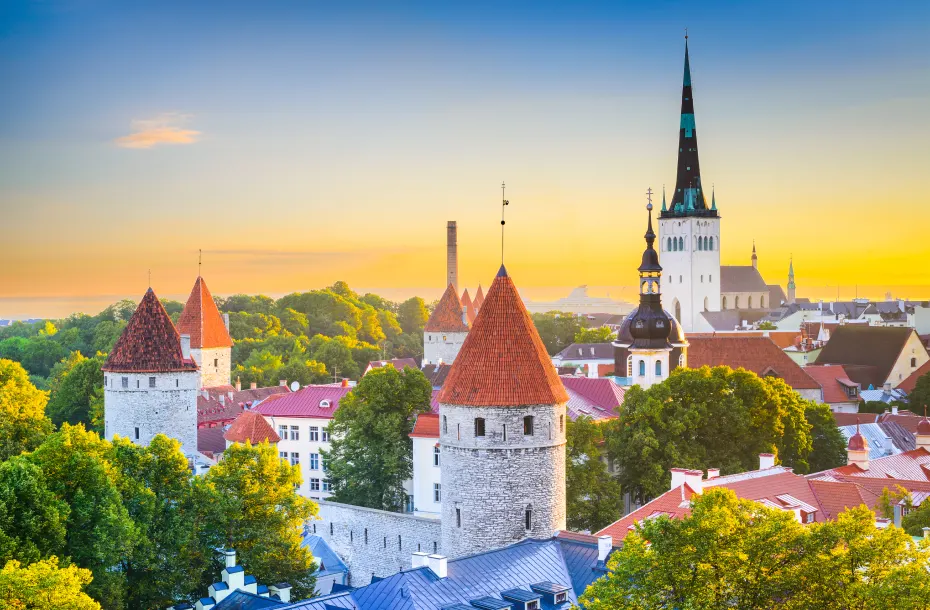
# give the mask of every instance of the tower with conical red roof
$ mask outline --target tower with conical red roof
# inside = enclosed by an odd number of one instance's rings
[[[436,364],[443,363],[450,364],[454,361],[463,345],[469,330],[468,319],[454,285],[450,283],[428,320],[424,328],[424,351],[423,364]]]
[[[177,327],[179,334],[190,336],[191,355],[200,368],[201,388],[215,387],[230,384],[232,341],[225,318],[221,315],[203,278],[199,275],[178,321]]]
[[[567,394],[508,272],[502,265],[486,296],[481,309],[451,369],[440,394],[441,502],[442,549],[447,556],[456,557],[501,547],[528,537],[545,538],[566,526],[565,468],[566,416]]]
[[[111,438],[117,435],[127,438],[138,444],[147,445],[155,435],[160,433],[179,440],[185,453],[191,455],[197,452],[197,418],[196,401],[200,378],[197,365],[191,356],[189,342],[182,339],[153,290],[149,288],[115,344],[102,368],[104,375],[104,404],[105,438]]]
[[[679,145],[676,184],[670,206],[666,204],[664,196],[659,219],[659,249],[666,280],[663,287],[667,305],[686,332],[709,328],[700,313],[704,311],[720,311],[721,301],[720,278],[720,220],[713,192],[711,207],[707,204],[700,171],[689,53],[686,38],[679,135]]]

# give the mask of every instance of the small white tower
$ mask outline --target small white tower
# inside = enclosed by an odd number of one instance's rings
[[[111,438],[117,435],[146,446],[156,434],[161,433],[179,440],[185,453],[191,455],[197,452],[197,418],[196,401],[200,379],[196,362],[191,358],[189,337],[179,335],[155,293],[149,288],[109,355],[103,367],[104,379],[105,438]]]
[[[856,433],[850,437],[847,447],[847,465],[855,465],[865,471],[869,470],[869,449],[867,441],[860,433],[858,420],[857,419]]]
[[[423,365],[443,363],[450,364],[454,361],[463,345],[469,330],[466,313],[453,285],[449,285],[424,327],[424,350]]]
[[[565,459],[567,394],[511,278],[502,265],[439,396],[440,416],[442,549],[445,555],[456,557],[498,548],[529,537],[547,538],[566,525]]]
[[[177,327],[179,332],[190,336],[191,344],[191,355],[200,368],[200,388],[208,388],[230,384],[232,339],[229,333],[227,319],[221,315],[203,278],[198,276],[188,300],[179,318]]]

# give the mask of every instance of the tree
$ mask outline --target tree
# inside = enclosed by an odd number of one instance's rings
[[[616,335],[611,329],[605,326],[594,328],[579,328],[574,337],[574,343],[610,343],[615,339]]]
[[[835,418],[828,405],[821,403],[808,402],[805,411],[805,417],[812,427],[810,433],[812,441],[812,450],[808,459],[809,465],[809,472],[820,472],[840,466],[845,465],[847,456],[846,452],[847,440],[838,429]]]
[[[909,535],[916,536],[923,536],[923,527],[930,527],[930,501],[923,501],[916,509],[912,509],[902,518],[902,527]]]
[[[52,555],[61,555],[65,545],[66,524],[69,508],[49,490],[44,475],[40,469],[21,455],[0,463],[0,563],[15,559],[28,564]]]
[[[280,459],[275,448],[266,443],[255,446],[235,443],[225,451],[221,462],[209,470],[205,481],[214,488],[216,509],[215,527],[222,545],[236,550],[243,566],[261,582],[289,582],[292,586],[295,600],[313,595],[315,580],[315,565],[309,549],[301,545],[304,521],[317,516],[317,505],[296,493],[295,488],[301,481],[300,469]]]
[[[881,517],[888,519],[894,519],[894,506],[903,501],[905,509],[910,510],[912,507],[912,498],[910,492],[905,488],[900,485],[896,484],[894,491],[885,486],[882,491],[876,504],[875,509]]]
[[[404,334],[422,334],[425,325],[429,318],[429,312],[423,299],[419,297],[411,297],[398,306],[397,320]]]
[[[549,354],[553,356],[575,341],[575,337],[586,324],[583,318],[577,317],[570,313],[552,312],[531,314],[534,324]]]
[[[916,546],[900,528],[875,529],[874,516],[865,506],[845,511],[835,521],[805,525],[798,523],[791,512],[768,508],[753,501],[738,499],[730,489],[714,488],[692,497],[691,516],[677,521],[664,516],[642,521],[608,560],[608,574],[588,587],[579,602],[588,610],[674,608],[817,609],[879,608],[924,609],[930,588],[930,575],[925,568],[930,557],[930,545]]]
[[[344,397],[330,424],[331,450],[323,454],[335,501],[391,511],[399,511],[406,505],[404,483],[412,474],[412,445],[409,437],[415,414],[430,412],[431,384],[420,370],[407,368],[402,371],[396,371],[392,365],[369,371],[359,382],[355,389]]]
[[[37,447],[52,430],[52,423],[45,415],[45,409],[49,394],[38,389],[31,383],[25,370],[20,364],[9,360],[0,359],[0,461]]]
[[[115,321],[109,320],[105,320],[97,324],[93,333],[93,347],[97,352],[108,353],[113,347],[127,324],[124,320]]]
[[[103,385],[103,373],[101,369],[105,359],[101,353],[93,358],[86,358],[79,352],[73,352],[69,357],[55,366],[49,380],[50,396],[46,411],[54,424],[59,425],[65,422],[72,424],[83,423],[89,425],[91,421],[90,407],[95,394]]]
[[[30,374],[46,378],[55,364],[68,355],[67,351],[57,341],[44,336],[31,338],[25,346],[21,362],[23,366]]]
[[[604,441],[602,427],[589,416],[582,416],[574,421],[569,420],[567,429],[566,472],[567,522],[570,529],[596,531],[622,517],[623,502],[620,485],[608,472],[603,460],[602,445]]]
[[[49,490],[69,507],[67,523],[64,554],[76,565],[91,570],[95,578],[88,588],[90,594],[108,608],[122,607],[125,588],[125,575],[114,568],[131,553],[137,530],[123,503],[119,488],[119,474],[106,459],[112,447],[95,433],[86,431],[82,425],[74,426],[65,423],[58,432],[50,435],[27,459],[41,468],[45,476]]]
[[[768,320],[764,320],[757,325],[757,330],[768,331],[777,330],[777,326],[772,322]]]
[[[923,414],[925,409],[930,405],[930,373],[926,373],[918,378],[914,388],[907,396],[907,402],[911,411],[919,414]],[[889,408],[886,404],[885,408]]]
[[[636,385],[628,389],[617,420],[609,422],[605,435],[609,455],[616,461],[621,485],[634,498],[643,502],[668,490],[671,468],[719,468],[725,474],[758,468],[758,453],[776,453],[783,464],[805,472],[812,447],[809,425],[804,416],[808,401],[803,400],[780,379],[758,376],[742,369],[734,371],[728,367],[703,367],[699,369],[677,369],[664,381],[645,390]]]
[[[74,565],[60,568],[57,557],[51,558],[25,566],[15,559],[6,563],[0,573],[0,610],[100,610],[101,606],[82,590],[93,580],[89,570],[82,569]]]

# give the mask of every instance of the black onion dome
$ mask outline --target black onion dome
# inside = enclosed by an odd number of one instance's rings
[[[634,343],[634,337],[631,331],[633,320],[639,310],[638,306],[629,313],[622,323],[618,331],[616,340],[613,342],[620,346],[626,346]],[[669,321],[669,330],[668,341],[673,344],[685,344],[686,342],[684,333],[680,324],[668,311],[663,310]]]

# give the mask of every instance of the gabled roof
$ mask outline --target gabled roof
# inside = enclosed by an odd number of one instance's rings
[[[568,397],[533,322],[520,297],[513,282],[502,265],[488,292],[484,305],[453,364],[452,368],[440,393],[440,402],[444,404],[475,406],[514,406],[565,403]]]
[[[352,390],[353,388],[335,385],[309,385],[295,392],[273,396],[262,402],[253,410],[266,416],[287,417],[298,417],[331,419],[342,398]]]
[[[425,331],[434,332],[466,332],[469,330],[462,318],[463,314],[462,305],[453,285],[450,283],[427,322],[424,328]]]
[[[177,327],[180,334],[190,334],[192,348],[209,348],[232,347],[232,340],[226,328],[224,321],[206,284],[202,277],[198,277],[185,306],[179,318]]]
[[[819,354],[815,364],[836,364],[851,365],[845,367],[851,379],[859,383],[866,389],[870,385],[879,389],[888,378],[894,365],[912,334],[916,334],[913,328],[899,327],[884,327],[846,324],[834,329],[829,340]]]
[[[132,373],[196,371],[198,367],[192,359],[183,357],[179,335],[161,303],[151,288],[149,288],[115,344],[102,368],[103,371]]]
[[[824,517],[829,520],[834,520],[844,510],[864,505],[871,509],[877,503],[878,495],[857,484],[841,481],[814,480],[809,481],[811,489],[817,498],[824,513]]]
[[[300,546],[309,547],[314,558],[320,560],[322,567],[316,573],[317,577],[338,573],[347,573],[348,569],[346,565],[342,560],[320,536],[311,534],[306,534]]]
[[[615,356],[615,347],[610,343],[573,343],[559,352],[555,357],[564,361],[601,360],[605,359],[613,360]]]
[[[215,427],[211,428],[197,428],[197,451],[203,453],[214,455],[225,451],[226,447],[224,436],[225,432],[222,427]]]
[[[484,301],[485,297],[480,283],[479,283],[473,303],[476,313],[479,311]]]
[[[247,410],[240,414],[234,421],[224,435],[225,440],[232,442],[259,444],[266,441],[272,444],[278,443],[281,439],[264,417],[255,411]]]
[[[469,325],[473,325],[476,315],[476,309],[469,295],[467,287],[464,290],[460,300],[464,310],[466,313]]]
[[[286,385],[242,390],[236,390],[234,386],[228,385],[203,388],[197,397],[198,425],[207,424],[213,422],[231,422],[244,410],[273,395],[289,393],[290,389]]]
[[[858,389],[856,396],[851,397],[847,395],[846,388],[851,386],[855,387],[859,385],[849,379],[847,374],[842,365],[808,365],[802,369],[820,384],[823,390],[823,402],[828,404],[858,402]]]
[[[689,346],[687,356],[687,364],[689,368],[711,367],[725,365],[735,369],[743,368],[760,376],[773,375],[781,378],[794,389],[820,389],[820,385],[772,341],[767,337],[746,337],[717,335],[709,338],[688,336]]]
[[[592,378],[567,375],[560,377],[566,390],[575,392],[611,413],[615,413],[615,409],[623,403],[625,390],[611,379],[607,378]]]
[[[429,380],[433,388],[441,388],[445,381],[451,368],[451,364],[445,363],[440,364],[425,364],[421,370]]]
[[[721,293],[745,293],[749,292],[756,293],[760,292],[768,294],[769,289],[758,270],[750,265],[746,266],[722,265],[720,268],[720,289]],[[753,305],[757,306],[760,304],[756,303]]]
[[[281,601],[268,597],[264,597],[238,589],[231,593],[214,607],[214,610],[260,610],[276,608],[283,608],[286,606]]]
[[[864,470],[856,465],[845,465],[822,474],[830,474],[834,473],[860,479],[867,479],[871,478],[916,481],[924,483],[930,483],[930,452],[922,448],[878,459],[870,460],[868,470]]]
[[[440,435],[439,420],[439,415],[436,413],[422,413],[417,416],[412,432],[408,435],[412,438],[433,438],[438,439]]]
[[[779,285],[767,285],[769,292],[769,297],[767,303],[767,307],[778,307],[783,303],[787,303],[788,299],[784,289]]]
[[[930,373],[930,360],[919,367],[900,383],[896,388],[909,393],[913,391],[919,378],[924,375]]]

